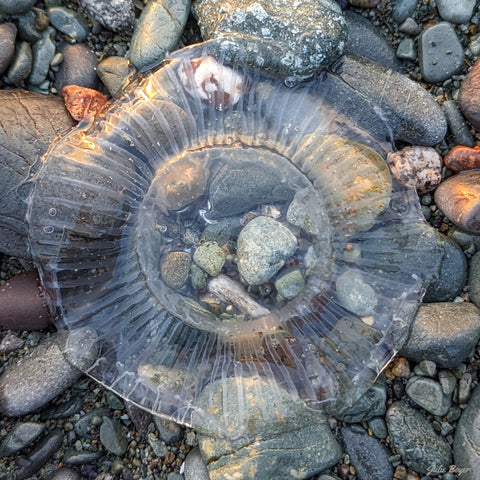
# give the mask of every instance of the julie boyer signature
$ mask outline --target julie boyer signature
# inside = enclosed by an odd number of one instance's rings
[[[462,468],[455,465],[451,465],[447,468],[443,466],[432,465],[429,469],[427,473],[427,475],[439,474],[450,473],[454,473],[458,475],[466,473],[471,471],[471,469],[469,468]]]

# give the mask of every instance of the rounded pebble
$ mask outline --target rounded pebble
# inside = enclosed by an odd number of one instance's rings
[[[224,251],[216,242],[210,241],[198,246],[195,251],[193,257],[194,263],[211,276],[217,276],[220,272],[224,265],[226,256]]]
[[[132,75],[134,69],[127,58],[115,56],[111,56],[101,61],[97,67],[97,75],[108,90],[111,96],[115,97],[121,94],[128,78]]]
[[[32,55],[33,61],[31,74],[29,78],[29,83],[34,86],[38,86],[46,80],[50,66],[50,64],[54,57],[56,47],[52,37],[54,34],[54,29],[50,27],[42,33],[42,38],[33,44],[32,49]]]
[[[394,2],[394,7],[392,13],[393,20],[397,23],[400,24],[413,15],[418,3],[418,0],[398,0]]]
[[[243,228],[239,235],[237,243],[238,268],[240,273],[247,283],[251,285],[260,285],[271,278],[284,264],[287,258],[293,254],[297,247],[297,240],[295,236],[289,229],[270,217],[261,216],[253,219]]]
[[[18,84],[29,77],[32,68],[33,59],[31,45],[27,42],[23,41],[18,44],[15,50],[15,53],[7,73],[7,81],[11,84]]]
[[[430,413],[434,415],[441,416],[445,415],[451,406],[451,396],[446,395],[443,391],[441,385],[433,379],[425,377],[414,376],[409,379],[406,386],[406,392],[410,399]]]
[[[442,19],[448,22],[460,24],[468,22],[472,16],[476,4],[476,0],[436,0],[437,9]]]
[[[184,474],[185,480],[210,480],[207,468],[201,454],[200,449],[197,447],[191,450],[188,454],[186,458],[185,463]]]
[[[0,75],[4,73],[9,66],[13,57],[15,49],[15,42],[17,31],[16,26],[12,23],[4,23],[0,25]]]
[[[127,439],[123,435],[121,424],[117,421],[112,419],[108,416],[102,416],[103,420],[100,429],[99,437],[102,444],[105,448],[107,450],[115,455],[120,456],[124,454],[128,447]]]
[[[13,15],[22,14],[27,12],[31,10],[37,0],[0,0],[0,14]]]
[[[48,9],[48,16],[51,24],[58,30],[77,42],[82,42],[86,40],[90,32],[88,23],[84,16],[74,10],[64,7],[59,6],[57,7],[52,7]]]
[[[444,158],[444,163],[447,168],[455,172],[467,170],[478,169],[480,168],[480,146],[469,147],[464,145],[457,145],[451,149]]]
[[[446,80],[459,71],[463,65],[464,59],[464,55],[463,48],[452,25],[446,22],[442,22],[425,29],[421,34],[418,41],[419,65],[422,76],[425,81],[434,83]]]
[[[469,232],[480,234],[480,171],[474,170],[459,173],[449,178],[440,184],[435,193],[435,201],[437,205],[450,220],[463,229]]]
[[[477,130],[480,130],[480,108],[478,107],[480,95],[480,61],[477,60],[472,68],[468,73],[466,77],[463,81],[460,88],[458,98],[458,103],[461,110],[464,115]]]
[[[63,467],[57,470],[50,475],[48,476],[48,480],[81,480],[81,475],[76,471],[72,469]]]
[[[389,153],[387,159],[393,174],[402,184],[414,186],[419,193],[425,193],[435,189],[440,182],[442,177],[441,173],[442,163],[442,159],[438,152],[432,147],[416,146],[407,146],[398,151]]]
[[[360,271],[352,269],[349,269],[338,277],[336,283],[336,287],[339,303],[356,314],[361,315],[370,315],[374,310],[377,305],[378,301],[377,295],[374,288],[364,280]]]
[[[449,128],[457,144],[473,147],[475,144],[475,140],[458,106],[456,101],[451,100],[447,100],[442,103],[442,108],[445,114]]]
[[[13,455],[20,451],[32,443],[44,430],[47,424],[35,422],[22,422],[15,424],[13,428],[2,441],[0,445],[0,456],[8,456]]]
[[[441,367],[452,367],[458,365],[471,354],[480,336],[480,311],[474,304],[465,302],[445,302],[439,303],[422,304],[414,318],[406,344],[401,348],[401,354],[411,360],[418,362],[427,359],[432,361]]]

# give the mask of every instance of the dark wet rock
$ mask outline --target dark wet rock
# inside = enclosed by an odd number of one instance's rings
[[[4,73],[9,66],[13,57],[15,49],[15,42],[17,31],[16,26],[12,23],[4,23],[0,25],[0,75]]]
[[[435,201],[437,205],[450,220],[463,229],[469,232],[480,233],[480,171],[475,170],[471,171],[465,171],[453,176],[442,182],[435,192]]]
[[[100,407],[90,411],[86,414],[81,417],[75,424],[75,431],[80,437],[85,438],[91,440],[96,437],[97,433],[97,428],[102,422],[104,416],[108,416],[109,410],[105,407]]]
[[[478,427],[480,420],[480,387],[477,386],[473,391],[468,404],[461,416],[456,428],[453,448],[454,456],[454,462],[458,469],[463,472],[458,476],[462,480],[477,480],[480,469],[480,428]]]
[[[222,381],[222,389],[215,383],[209,384],[202,393],[199,403],[200,407],[210,409],[209,405],[214,405],[218,413],[218,419],[226,419],[229,423],[220,428],[232,434],[219,436],[216,426],[212,431],[212,423],[199,417],[194,419],[194,427],[198,434],[200,448],[205,459],[211,480],[219,480],[231,477],[274,478],[278,480],[291,480],[293,474],[297,478],[307,478],[332,466],[340,459],[341,449],[331,433],[325,418],[318,412],[311,410],[301,401],[296,400],[287,392],[259,379],[232,378]],[[245,419],[238,419],[239,401],[244,403]],[[241,432],[238,421],[245,425],[245,429]],[[237,392],[241,390],[245,395],[240,399]],[[232,395],[229,389],[233,389],[236,393]],[[261,388],[261,395],[256,394]]]
[[[480,252],[478,252],[470,259],[469,270],[469,278],[468,282],[469,288],[469,293],[471,301],[478,307],[480,307]]]
[[[201,454],[200,449],[197,447],[191,450],[188,454],[185,461],[185,467],[184,474],[185,480],[210,480],[207,468]]]
[[[80,0],[79,2],[93,19],[105,27],[113,31],[120,32],[130,32],[133,26],[135,19],[133,1],[131,0],[116,0],[112,2],[112,0]]]
[[[21,40],[26,41],[32,44],[41,39],[42,32],[36,28],[36,20],[37,16],[34,10],[28,12],[20,15],[16,15],[15,19],[18,30],[18,36]]]
[[[405,21],[400,24],[398,28],[400,32],[404,33],[407,35],[415,36],[419,34],[421,32],[422,28],[414,19],[409,17],[409,18],[405,19]]]
[[[246,0],[236,1],[224,0],[220,2],[211,0],[202,0],[194,2],[194,11],[198,19],[203,39],[226,37],[234,37],[236,41],[226,46],[226,54],[235,58],[239,43],[242,51],[247,52],[247,61],[251,67],[277,77],[309,78],[316,75],[324,68],[336,60],[343,52],[347,34],[346,23],[338,5],[330,0],[315,1],[311,0],[304,0],[296,4],[296,8],[292,9],[290,3],[278,0],[260,1]]]
[[[352,406],[346,409],[340,414],[334,415],[340,420],[349,423],[359,423],[370,419],[376,416],[382,416],[385,414],[386,392],[385,385],[378,380],[374,385],[367,390]]]
[[[443,248],[438,276],[428,285],[423,301],[426,303],[441,302],[452,300],[462,292],[467,280],[467,263],[465,255],[460,247],[456,244],[454,240],[436,231],[435,234],[438,244]]]
[[[27,250],[25,217],[27,205],[25,201],[28,194],[28,188],[19,188],[32,172],[32,167],[47,150],[55,138],[70,129],[73,123],[60,98],[56,97],[49,97],[29,92],[0,90],[0,118],[8,118],[9,122],[3,122],[0,126],[0,143],[3,147],[0,152],[0,188],[4,193],[0,200],[0,209],[2,213],[0,220],[0,230],[2,238],[2,252],[11,255],[28,258],[29,254]],[[45,115],[45,111],[49,111],[49,115]],[[5,192],[11,193],[6,196]]]
[[[420,406],[433,415],[442,416],[446,414],[451,405],[451,396],[445,394],[442,389],[441,385],[433,379],[424,377],[414,376],[408,380],[406,387],[406,392],[410,399],[411,399]]]
[[[161,417],[155,416],[153,419],[156,426],[158,430],[160,438],[168,445],[171,445],[179,441],[183,438],[184,434],[184,429],[178,424],[170,420]]]
[[[19,14],[25,13],[31,10],[34,5],[36,0],[0,0],[0,14],[14,15]]]
[[[47,424],[35,422],[18,422],[2,441],[0,445],[0,456],[10,456],[20,451],[32,443],[44,430]]]
[[[408,38],[403,38],[398,45],[396,53],[396,56],[401,59],[408,60],[416,60],[417,56],[414,39]]]
[[[285,179],[272,167],[260,163],[256,164],[250,162],[236,166],[227,165],[220,170],[210,184],[210,196],[211,210],[208,214],[211,219],[229,216],[248,211],[252,207],[262,204],[291,201],[295,192],[285,184]]]
[[[86,40],[90,32],[90,29],[86,18],[82,15],[74,10],[60,6],[55,6],[48,9],[48,16],[51,24],[58,30],[77,42],[82,42]]]
[[[395,139],[418,145],[434,145],[444,138],[447,127],[446,120],[441,108],[427,91],[415,82],[400,74],[375,63],[363,57],[351,55],[344,55],[336,70],[337,75],[328,75],[324,82],[323,89],[331,89],[327,99],[331,98],[335,108],[352,120],[381,139],[389,139],[392,133]]]
[[[420,473],[425,474],[435,467],[447,469],[451,463],[451,448],[445,439],[436,434],[429,421],[418,411],[409,406],[406,402],[401,401],[393,403],[391,407],[387,410],[386,420],[391,440],[396,451],[401,455],[403,463],[408,467]]]
[[[59,67],[55,77],[55,88],[60,92],[65,85],[75,85],[94,89],[98,88],[99,80],[96,71],[98,61],[94,52],[85,44],[70,44],[64,43],[57,49],[63,56],[63,60]]]
[[[34,476],[43,465],[52,458],[53,455],[58,451],[62,444],[65,435],[61,429],[55,429],[42,438],[31,450],[28,455],[27,461],[21,463],[14,473],[14,478],[17,480],[25,480]]]
[[[52,335],[34,350],[31,355],[22,358],[19,363],[9,366],[0,377],[0,412],[8,416],[21,416],[43,406],[62,392],[81,376],[81,368],[85,368],[91,364],[95,358],[96,352],[96,336],[92,330],[86,329]],[[64,355],[64,351],[69,353]]]
[[[392,18],[396,23],[400,24],[413,15],[418,4],[418,0],[398,0],[394,3],[394,7],[392,13]]]
[[[380,439],[384,439],[388,436],[388,432],[385,421],[383,417],[375,417],[368,420],[368,426],[369,428],[372,432],[375,437]]]
[[[475,140],[470,131],[469,127],[466,123],[465,119],[459,109],[456,102],[452,100],[447,100],[442,103],[442,108],[445,114],[450,131],[454,138],[456,144],[472,147],[475,145]]]
[[[53,28],[50,27],[42,33],[42,38],[36,42],[34,44],[32,48],[32,59],[33,57],[32,70],[29,79],[29,83],[34,86],[38,86],[46,80],[50,66],[55,54],[55,44],[52,38],[55,32]]]
[[[420,36],[418,42],[419,64],[421,73],[424,80],[428,82],[440,82],[446,80],[456,73],[462,68],[464,60],[464,55],[463,48],[452,25],[446,22],[441,22],[424,30]]]
[[[111,56],[101,61],[97,67],[97,75],[113,97],[118,96],[122,92],[127,80],[133,72],[134,69],[126,57]]]
[[[448,22],[459,24],[467,23],[472,16],[476,4],[476,0],[438,0],[436,1],[438,12],[442,19]]]
[[[54,403],[43,409],[40,417],[43,422],[50,419],[62,419],[70,417],[78,413],[82,410],[83,402],[83,398],[79,395],[75,395],[57,404]]]
[[[165,57],[166,53],[172,50],[176,47],[186,23],[190,9],[191,4],[190,0],[152,0],[145,7],[139,19],[132,36],[129,57],[132,63],[139,69],[150,67],[158,63]]]
[[[348,428],[343,428],[341,432],[341,436],[344,446],[346,452],[350,457],[351,464],[355,467],[356,474],[359,480],[391,480],[393,475],[393,469],[389,460],[389,456],[384,446],[377,440],[365,433],[356,433]]]
[[[23,41],[18,44],[15,50],[15,53],[7,73],[7,81],[12,84],[18,84],[29,77],[31,72],[33,59],[31,47],[28,42]]]
[[[401,71],[403,67],[401,62],[396,58],[394,50],[391,45],[377,28],[366,18],[352,11],[348,10],[344,12],[347,23],[347,30],[348,34],[345,46],[345,53],[360,55],[369,59],[387,68],[397,71]]]
[[[438,366],[447,368],[457,366],[472,353],[476,343],[480,337],[480,312],[476,306],[471,303],[463,302],[447,302],[441,303],[422,304],[414,318],[406,344],[401,348],[401,354],[411,360],[420,361],[427,359],[435,362]]]
[[[107,416],[102,416],[103,420],[100,429],[100,433],[99,435],[100,441],[105,448],[107,450],[115,455],[120,456],[124,454],[128,447],[128,443],[122,432],[122,426],[118,421]]]

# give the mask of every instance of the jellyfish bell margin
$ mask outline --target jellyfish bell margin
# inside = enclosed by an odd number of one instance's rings
[[[33,181],[27,214],[30,248],[61,329],[92,328],[98,336],[99,356],[87,374],[141,407],[184,424],[237,433],[243,429],[253,397],[266,423],[272,414],[272,396],[279,399],[274,408],[281,409],[288,399],[337,412],[351,405],[374,381],[404,341],[408,326],[421,299],[424,285],[409,254],[425,227],[414,191],[393,181],[384,158],[389,147],[362,130],[324,101],[329,92],[322,88],[322,80],[289,88],[281,81],[249,69],[238,56],[233,64],[222,56],[222,41],[212,41],[175,52],[158,69],[137,83],[88,125],[80,125],[52,146]]]

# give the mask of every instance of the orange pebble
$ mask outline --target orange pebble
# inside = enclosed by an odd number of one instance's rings
[[[469,147],[463,145],[459,145],[452,148],[444,158],[444,163],[447,168],[455,172],[480,168],[480,146]]]
[[[410,374],[410,368],[408,360],[403,357],[398,357],[400,358],[397,358],[392,368],[392,373],[397,377],[408,377]]]
[[[73,85],[67,85],[62,90],[62,94],[64,98],[65,105],[70,114],[75,120],[80,121],[84,119],[88,119],[96,115],[102,111],[107,102],[107,98],[103,94],[96,90],[84,87]]]

